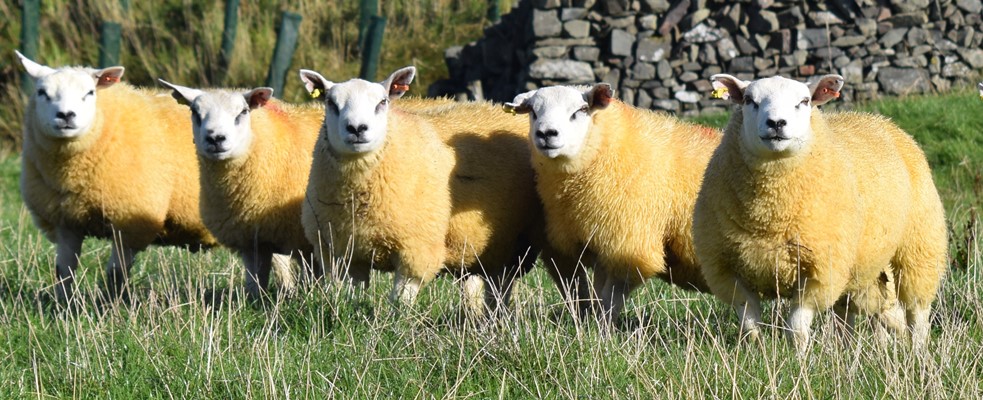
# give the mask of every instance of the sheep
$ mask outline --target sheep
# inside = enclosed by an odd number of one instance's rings
[[[685,288],[706,291],[693,249],[690,227],[692,212],[704,169],[721,136],[719,131],[686,123],[668,115],[635,108],[614,99],[610,84],[601,83],[588,87],[547,87],[521,94],[505,106],[507,111],[530,115],[527,140],[534,149],[532,161],[537,177],[537,189],[544,206],[549,244],[566,258],[576,260],[582,253],[588,265],[594,265],[595,293],[599,294],[605,319],[614,319],[620,314],[627,296],[646,279],[655,276]],[[582,286],[583,277],[567,275],[574,285]],[[576,271],[568,266],[565,271]]]
[[[539,215],[539,204],[533,188],[533,174],[522,135],[523,123],[517,118],[502,118],[500,110],[488,103],[454,103],[440,100],[428,108],[425,101],[411,109],[402,109],[396,101],[407,91],[415,75],[415,67],[403,67],[378,84],[356,79],[337,84],[310,70],[300,70],[300,76],[309,92],[325,92],[326,112],[314,155],[302,218],[307,236],[315,248],[338,254],[333,246],[348,242],[344,257],[350,262],[344,274],[355,286],[366,286],[371,268],[396,272],[389,298],[396,304],[413,304],[420,289],[442,271],[485,277],[486,302],[474,312],[481,313],[507,303],[512,280],[536,258],[536,249],[527,254]],[[473,292],[474,286],[465,286],[466,292]]]
[[[205,227],[198,213],[199,197],[194,149],[191,143],[172,133],[190,130],[187,110],[156,92],[136,89],[119,81],[125,69],[118,66],[101,69],[78,67],[51,68],[31,61],[18,52],[18,56],[27,73],[36,80],[37,91],[31,96],[24,115],[21,191],[24,202],[38,227],[57,247],[55,259],[58,297],[64,301],[72,297],[74,278],[83,239],[89,237],[113,239],[114,245],[106,270],[107,287],[114,296],[120,294],[135,253],[154,243],[196,248],[214,246],[215,240]]]
[[[928,342],[930,309],[946,267],[947,236],[942,205],[925,156],[911,137],[885,117],[859,113],[825,113],[813,108],[838,97],[844,80],[839,75],[826,75],[810,86],[779,76],[748,82],[720,73],[710,79],[726,86],[729,99],[738,105],[725,130],[724,139],[709,162],[696,206],[693,225],[697,256],[710,289],[720,299],[736,308],[742,333],[756,339],[761,318],[760,296],[792,298],[792,307],[786,325],[797,350],[803,355],[809,343],[811,321],[816,313],[826,309],[843,296],[874,296],[866,308],[874,308],[895,291],[916,348]],[[888,285],[884,296],[875,293]]]
[[[190,107],[194,141],[200,170],[201,212],[204,223],[222,244],[238,252],[246,267],[246,290],[255,299],[262,290],[266,290],[275,254],[294,255],[301,263],[310,265],[314,276],[320,275],[316,262],[309,257],[314,249],[306,239],[300,218],[314,146],[323,117],[323,106],[292,105],[271,98],[273,89],[264,87],[247,90],[201,90],[159,81],[172,89],[174,98]],[[288,290],[292,287],[292,277],[288,270],[277,271]],[[281,260],[277,265],[287,267]]]

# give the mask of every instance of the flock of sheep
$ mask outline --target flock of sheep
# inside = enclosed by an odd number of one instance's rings
[[[46,67],[18,54],[25,69],[37,81],[24,117],[21,194],[38,227],[58,247],[55,259],[58,297],[69,300],[83,238],[93,236],[115,241],[106,269],[107,288],[118,294],[136,253],[155,243],[199,248],[222,244],[238,253],[246,267],[245,287],[251,296],[260,296],[275,271],[285,289],[293,288],[294,280],[335,276],[361,288],[368,284],[371,269],[395,272],[391,300],[411,304],[423,286],[444,271],[459,276],[467,308],[480,315],[507,305],[513,285],[540,258],[573,312],[617,318],[629,293],[653,276],[694,291],[708,292],[735,308],[743,336],[757,337],[762,322],[761,297],[793,300],[786,327],[800,353],[807,347],[815,313],[834,308],[852,328],[856,313],[872,314],[890,332],[922,348],[929,340],[929,312],[947,265],[947,238],[943,209],[924,155],[912,138],[887,119],[870,114],[824,112],[816,107],[838,97],[843,78],[830,74],[809,85],[781,77],[746,81],[724,74],[711,77],[716,93],[737,105],[724,131],[683,122],[669,115],[638,109],[618,101],[607,83],[584,87],[547,87],[521,94],[503,107],[483,102],[458,103],[445,99],[402,99],[416,74],[413,66],[397,70],[379,84],[357,79],[335,84],[312,70],[300,70],[300,79],[317,103],[294,105],[272,99],[272,89],[196,89],[161,81],[172,93],[120,84],[123,68]]]

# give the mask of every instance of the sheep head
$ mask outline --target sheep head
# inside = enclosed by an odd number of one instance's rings
[[[35,81],[36,92],[32,94],[33,114],[27,118],[35,118],[40,133],[52,137],[65,139],[79,137],[88,131],[96,117],[96,96],[97,90],[109,87],[118,82],[124,72],[124,68],[119,66],[100,69],[77,67],[65,67],[56,69],[39,64],[16,52],[24,68]]]
[[[776,159],[794,156],[807,150],[813,138],[811,119],[813,107],[823,104],[839,96],[839,91],[843,84],[843,78],[838,75],[826,75],[810,85],[778,76],[748,82],[726,74],[712,75],[711,80],[723,85],[727,88],[727,93],[730,100],[739,105],[743,120],[741,139],[742,146],[754,156],[769,159]]]
[[[300,77],[309,93],[318,98],[323,97],[326,105],[322,133],[332,150],[340,154],[355,155],[369,153],[379,150],[385,142],[388,126],[388,115],[390,102],[402,96],[408,90],[416,72],[415,67],[410,66],[395,71],[384,81],[376,83],[355,79],[340,83],[332,83],[316,72],[304,69],[300,70]]]
[[[556,86],[543,88],[521,94],[515,97],[513,101],[505,104],[506,111],[530,115],[530,139],[538,152],[551,159],[576,157],[583,148],[593,124],[592,117],[594,113],[607,107],[612,100],[613,92],[609,84],[600,83],[588,88],[579,88]]]
[[[191,110],[193,137],[197,152],[201,157],[214,160],[227,160],[246,156],[249,152],[253,137],[250,114],[254,110],[265,105],[272,96],[273,88],[262,87],[244,91],[230,91],[222,90],[204,91],[174,84],[158,79],[163,84],[173,90],[172,95],[180,103],[188,105]]]

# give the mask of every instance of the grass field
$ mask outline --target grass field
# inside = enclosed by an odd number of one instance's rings
[[[974,216],[983,206],[981,171],[983,164],[983,104],[971,93],[936,97],[917,97],[866,104],[862,108],[888,114],[917,138],[929,154],[951,224],[953,265],[934,309],[931,351],[914,355],[901,344],[878,344],[866,328],[852,344],[840,340],[831,315],[823,314],[815,324],[817,339],[805,359],[798,359],[777,328],[768,331],[760,344],[736,344],[736,321],[730,310],[710,297],[651,282],[633,294],[619,328],[608,330],[569,317],[547,275],[538,269],[522,280],[514,295],[512,313],[492,321],[477,322],[459,319],[459,291],[448,277],[426,288],[415,308],[395,310],[384,298],[392,277],[378,274],[366,294],[328,285],[302,289],[295,297],[280,296],[264,304],[249,303],[240,291],[243,267],[224,249],[195,254],[156,247],[140,255],[131,275],[133,297],[126,303],[109,303],[101,297],[102,262],[110,250],[107,241],[87,240],[79,271],[82,305],[72,311],[56,307],[51,300],[53,276],[53,247],[34,227],[18,196],[19,155],[0,152],[0,344],[0,393],[14,398],[397,398],[980,398],[983,394],[983,296],[979,228]],[[764,318],[780,327],[788,305],[771,303]],[[725,117],[702,118],[704,122],[722,126]]]

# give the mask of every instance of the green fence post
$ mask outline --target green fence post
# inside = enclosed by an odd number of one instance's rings
[[[39,21],[40,14],[39,7],[39,0],[24,0],[22,8],[22,21],[21,42],[20,51],[26,57],[34,61],[38,61]],[[34,86],[34,80],[25,70],[22,74],[22,89],[24,93],[29,95],[33,92]]]
[[[221,86],[224,82],[228,74],[228,69],[231,63],[237,31],[239,0],[228,0],[226,3],[224,25],[219,63],[218,68],[213,73],[213,79],[214,83]]]
[[[364,52],[366,47],[367,33],[371,25],[372,17],[379,15],[379,4],[378,0],[360,0],[360,20],[358,41],[359,45],[358,50]]]
[[[491,23],[495,23],[499,22],[501,18],[500,7],[500,0],[488,0],[489,4],[487,14],[487,18]]]
[[[360,72],[360,78],[369,81],[374,81],[378,69],[379,57],[382,45],[386,21],[386,17],[372,16],[365,43],[365,47],[362,53],[362,62]]]
[[[272,60],[266,82],[268,86],[274,88],[274,95],[279,98],[282,98],[286,74],[288,69],[297,44],[299,25],[302,19],[301,15],[290,12],[283,12],[281,25],[279,30]]]
[[[100,68],[120,65],[120,50],[121,24],[107,21],[103,21],[101,25],[101,35],[99,61]]]

